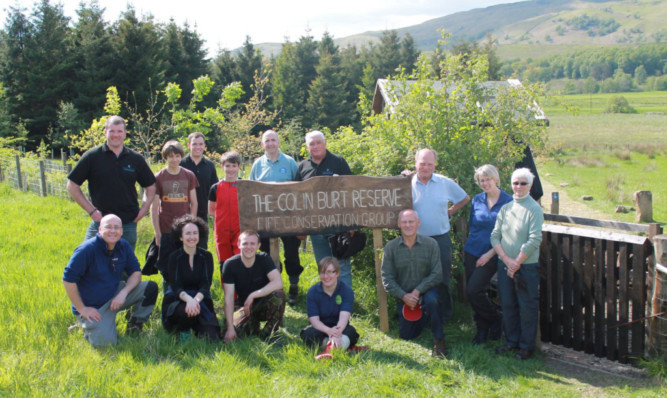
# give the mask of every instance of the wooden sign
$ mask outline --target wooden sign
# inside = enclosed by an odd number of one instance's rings
[[[362,227],[379,228],[397,228],[397,215],[400,210],[412,207],[412,197],[410,179],[405,177],[329,176],[320,176],[301,182],[272,183],[244,180],[238,180],[238,195],[241,230],[250,229],[258,231],[263,237],[336,233]]]

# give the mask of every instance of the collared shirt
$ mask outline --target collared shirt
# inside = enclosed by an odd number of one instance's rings
[[[205,220],[207,219],[208,213],[207,199],[211,186],[218,181],[217,171],[213,162],[203,157],[197,165],[189,154],[186,157],[182,159],[180,166],[193,172],[198,180],[199,185],[196,190],[198,204],[197,215]]]
[[[330,327],[337,325],[341,311],[352,313],[354,300],[354,294],[351,288],[341,281],[338,281],[336,288],[331,296],[324,292],[321,281],[315,284],[308,290],[306,301],[307,311],[308,318],[318,316],[321,322]]]
[[[124,224],[133,221],[139,211],[138,197],[135,185],[138,181],[143,188],[153,185],[155,181],[155,176],[143,157],[138,153],[124,146],[121,152],[118,156],[104,144],[91,149],[84,153],[67,178],[80,186],[87,180],[91,202],[103,215],[114,214],[121,218]]]
[[[325,156],[319,164],[315,163],[310,155],[308,158],[301,161],[298,166],[298,172],[296,178],[297,181],[304,181],[317,176],[351,175],[352,175],[351,169],[343,157],[332,153],[326,150]]]
[[[381,275],[384,288],[391,295],[399,299],[415,289],[423,293],[442,282],[443,277],[440,256],[440,252],[437,242],[432,238],[418,234],[414,244],[411,249],[404,243],[402,235],[387,243],[385,247],[382,262]]]
[[[487,194],[483,192],[475,196],[471,202],[471,210],[469,220],[469,234],[463,249],[474,256],[479,257],[491,249],[490,235],[495,225],[497,214],[504,205],[512,201],[512,196],[508,194],[501,189],[499,197],[497,201],[491,209],[488,208],[487,201]]]
[[[129,276],[136,272],[140,272],[140,266],[132,248],[126,240],[120,239],[116,244],[112,252],[108,252],[106,243],[98,233],[95,237],[87,240],[77,247],[64,270],[62,281],[76,283],[80,296],[85,306],[91,306],[98,309],[114,297],[124,272]],[[72,305],[72,313],[79,315],[74,306]]]
[[[281,152],[275,161],[271,161],[265,153],[253,163],[249,178],[251,180],[269,182],[285,182],[294,181],[298,171],[298,167],[296,161],[291,157]]]
[[[412,187],[413,209],[418,213],[421,223],[417,233],[427,236],[435,236],[444,234],[449,232],[450,228],[448,210],[450,202],[455,204],[460,202],[466,198],[467,194],[458,184],[451,179],[439,174],[433,173],[426,185],[421,182],[416,174],[412,178]]]

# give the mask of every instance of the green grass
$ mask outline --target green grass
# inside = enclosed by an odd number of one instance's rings
[[[378,331],[374,271],[365,269],[355,269],[355,288],[357,300],[353,322],[362,335],[360,343],[372,347],[372,352],[354,356],[338,355],[330,362],[314,362],[315,352],[304,347],[297,334],[307,324],[303,294],[307,286],[318,279],[310,254],[302,254],[307,267],[303,275],[301,302],[296,308],[287,310],[285,323],[288,344],[280,349],[253,338],[225,345],[206,343],[193,338],[184,343],[162,330],[157,310],[141,337],[123,337],[117,346],[96,350],[85,342],[79,332],[69,334],[66,329],[74,320],[61,281],[62,271],[74,248],[81,242],[88,219],[74,202],[56,198],[42,198],[10,189],[6,184],[0,184],[0,215],[3,221],[0,225],[0,321],[3,327],[0,337],[0,396],[309,396],[543,396],[618,395],[639,396],[665,396],[666,389],[646,380],[639,385],[603,376],[592,386],[576,380],[576,369],[566,376],[545,366],[542,356],[523,362],[493,354],[491,348],[471,346],[473,332],[468,307],[457,303],[455,318],[447,328],[449,359],[444,361],[431,358],[428,331],[416,341],[407,342],[397,339],[395,321],[388,335]],[[140,222],[138,254],[141,258],[151,235],[149,221]],[[221,288],[217,282],[212,290],[216,306],[222,306]],[[119,322],[121,337],[124,324],[121,316]]]

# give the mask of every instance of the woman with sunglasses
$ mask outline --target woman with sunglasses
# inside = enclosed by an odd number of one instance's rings
[[[482,344],[488,340],[498,340],[502,332],[502,314],[487,294],[487,289],[493,276],[497,269],[497,256],[490,242],[490,235],[495,225],[497,214],[503,206],[512,201],[512,196],[508,194],[499,187],[500,179],[497,169],[488,163],[476,169],[474,177],[477,184],[483,192],[476,195],[472,200],[469,221],[469,234],[464,247],[464,261],[466,280],[466,295],[473,310],[477,331],[472,344]]]
[[[491,234],[491,243],[499,258],[498,265],[498,287],[504,319],[505,345],[495,351],[500,354],[510,351],[516,351],[515,358],[525,360],[532,356],[535,348],[537,331],[539,298],[539,249],[542,238],[543,212],[540,206],[529,194],[534,177],[528,168],[521,168],[514,171],[511,178],[513,193],[513,202],[506,205],[498,213],[495,226]]]
[[[312,286],[308,291],[306,300],[307,310],[310,325],[303,329],[300,335],[307,345],[324,347],[324,351],[315,359],[332,358],[331,350],[336,347],[354,350],[359,337],[357,331],[348,323],[353,309],[354,295],[352,289],[338,279],[340,275],[340,266],[338,260],[333,257],[325,257],[318,263],[318,270],[321,281]]]

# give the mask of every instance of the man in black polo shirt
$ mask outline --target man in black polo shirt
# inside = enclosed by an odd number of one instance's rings
[[[196,189],[198,207],[197,216],[208,222],[208,207],[206,204],[208,200],[208,194],[212,185],[218,182],[218,177],[214,163],[203,156],[206,146],[204,133],[199,132],[194,132],[188,135],[188,146],[190,153],[181,161],[180,166],[194,173],[198,181],[199,185]],[[199,245],[207,250],[208,244],[208,230],[204,231],[200,231]]]
[[[97,233],[102,217],[113,213],[122,219],[123,237],[135,249],[137,237],[136,230],[136,223],[148,212],[155,193],[155,177],[145,160],[140,154],[124,146],[123,142],[126,136],[125,120],[118,116],[112,116],[107,119],[105,126],[105,135],[107,139],[105,143],[85,152],[68,177],[67,189],[73,199],[88,213],[92,220],[86,232],[85,240],[93,237]],[[137,192],[135,185],[137,181],[145,189],[147,199],[139,209]],[[82,193],[81,186],[87,179],[90,200]]]
[[[321,131],[314,130],[306,134],[305,139],[310,156],[299,163],[296,178],[297,181],[305,181],[312,177],[323,176],[351,175],[352,173],[349,166],[343,157],[329,152],[326,148],[326,139]],[[333,256],[327,235],[311,235],[311,241],[317,265],[324,257]],[[339,259],[341,270],[339,280],[352,288],[352,280],[350,259]]]

